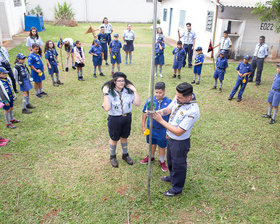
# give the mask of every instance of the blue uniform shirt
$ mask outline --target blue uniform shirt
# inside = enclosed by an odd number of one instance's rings
[[[99,45],[98,46],[94,45],[90,48],[89,53],[93,53],[99,55],[97,56],[101,56],[103,51],[104,51],[102,47]],[[95,56],[93,55],[93,57],[97,57]]]
[[[185,30],[184,31],[181,37],[182,39],[183,37],[183,44],[193,44],[194,39],[196,39],[196,33],[194,31],[190,30],[191,31]]]
[[[243,62],[239,63],[239,64],[236,69],[238,71],[242,74],[244,74],[250,72],[252,73],[252,67],[249,63],[245,64],[246,63]],[[241,80],[245,78],[238,76],[238,79],[242,79]],[[248,76],[246,76],[246,79],[248,79]]]
[[[130,30],[125,30],[123,34],[124,39],[127,40],[133,40],[135,38],[135,34],[133,30],[128,31]]]
[[[226,57],[220,58],[222,57],[218,57],[216,63],[217,68],[225,70],[228,66],[227,58]]]
[[[158,54],[163,54],[164,53],[165,45],[164,43],[161,43],[161,47],[164,48],[162,50],[160,49],[159,44],[157,41],[155,44],[155,53]]]
[[[110,46],[108,47],[112,49],[112,53],[120,53],[120,49],[122,48],[122,45],[120,41],[118,39],[117,41],[113,40],[112,40],[109,45]]]
[[[276,73],[274,79],[272,86],[272,89],[279,90],[280,90],[280,74],[278,73]]]
[[[204,56],[202,52],[201,54],[197,54],[195,58],[195,64],[198,63],[202,62],[203,64],[204,60]]]
[[[56,58],[58,55],[57,51],[55,51],[57,50],[53,48],[53,49],[46,50],[48,51],[45,53],[45,59],[48,59],[51,65],[52,64],[56,64]]]
[[[1,81],[4,86],[5,89],[7,93],[11,100],[12,98],[13,100],[13,94],[10,84],[9,86],[9,82],[7,78],[6,79],[2,78],[0,78]]]
[[[178,48],[174,48],[173,52],[172,52],[174,55],[174,61],[183,61],[184,57],[186,54],[185,50],[182,48],[179,50]]]
[[[99,33],[97,37],[98,37],[98,41],[99,40],[101,45],[104,49],[105,46],[107,49],[107,43],[109,39],[109,37],[107,33],[101,34],[103,33]]]
[[[28,65],[30,66],[34,66],[34,68],[39,69],[42,71],[43,71],[43,65],[42,58],[41,56],[37,54],[31,53],[28,57]]]

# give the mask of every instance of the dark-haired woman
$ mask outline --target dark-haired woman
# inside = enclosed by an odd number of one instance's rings
[[[113,167],[118,167],[118,163],[116,157],[116,149],[117,143],[120,139],[122,150],[122,159],[126,161],[129,165],[133,165],[133,162],[128,153],[128,145],[127,140],[130,134],[132,118],[132,113],[131,115],[132,107],[132,103],[136,106],[140,106],[140,98],[135,87],[133,85],[127,78],[125,74],[121,72],[117,72],[113,74],[113,79],[109,81],[104,84],[102,89],[104,96],[104,101],[102,106],[104,110],[108,112],[108,129],[110,138],[109,142],[110,152],[110,162]]]
[[[36,28],[31,26],[29,35],[27,39],[26,46],[28,47],[29,51],[29,53],[32,53],[32,44],[36,43],[37,44],[38,44],[40,48],[39,47],[39,51],[38,53],[41,57],[42,55],[42,45],[44,44],[38,34],[38,32]]]
[[[128,54],[129,56],[129,64],[132,64],[132,51],[134,51],[134,47],[133,43],[135,39],[135,34],[132,28],[131,24],[128,24],[127,26],[127,30],[124,31],[123,37],[124,43],[123,50],[124,50],[126,54],[125,58],[125,62],[126,66],[128,64],[127,59],[128,61]]]

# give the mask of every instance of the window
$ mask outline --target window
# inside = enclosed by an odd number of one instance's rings
[[[213,11],[207,11],[207,15],[206,26],[206,31],[207,31],[211,32],[212,30],[213,21],[214,13]]]
[[[14,5],[15,7],[19,7],[22,6],[22,0],[12,0],[14,1]]]
[[[179,25],[179,27],[184,28],[185,22],[186,11],[184,10],[180,10]]]
[[[165,7],[163,10],[163,21],[167,21],[167,9]]]

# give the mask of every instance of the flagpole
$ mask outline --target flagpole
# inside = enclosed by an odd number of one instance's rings
[[[212,46],[211,56],[213,64],[214,71],[215,73],[215,66],[214,53],[214,47],[213,49],[214,44],[213,46],[214,42],[212,45],[211,39],[210,38],[210,42]]]
[[[157,0],[154,0],[153,3],[154,3],[153,8],[154,6],[153,19],[153,34],[152,51],[151,70],[150,92],[150,100],[151,98],[150,105],[150,109],[152,112],[154,108],[153,108],[154,88],[154,83],[155,63],[155,51],[156,35],[157,15]],[[150,124],[149,143],[149,151],[148,170],[148,185],[147,198],[147,202],[150,203],[150,192],[151,172],[151,159],[152,141],[152,137],[153,121],[152,114],[150,114]]]
[[[61,65],[62,71],[64,71],[64,68],[62,56],[62,46],[61,44],[60,51]],[[60,37],[59,36],[59,41],[62,45],[61,40],[61,34],[59,35]]]

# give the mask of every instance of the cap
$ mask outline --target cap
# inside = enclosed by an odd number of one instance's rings
[[[119,34],[115,33],[114,36],[115,37],[119,37]]]
[[[20,53],[18,53],[16,57],[16,58],[21,59],[25,59],[26,57],[24,54]]]
[[[125,79],[128,77],[123,73],[121,72],[116,72],[113,74],[113,78],[121,77]]]
[[[158,37],[157,41],[161,41],[159,42],[163,41],[163,37]]]
[[[99,39],[94,39],[94,43],[95,41],[97,44],[98,40]]]
[[[0,67],[0,73],[3,73],[8,74],[9,73],[4,67]]]
[[[202,51],[202,46],[201,48],[200,46],[196,48],[196,51]]]
[[[250,56],[249,55],[245,55],[244,58],[244,59],[249,60],[250,60]]]
[[[224,50],[220,50],[220,54],[224,55],[225,54]]]
[[[277,67],[280,67],[280,63],[279,64],[278,62]]]

